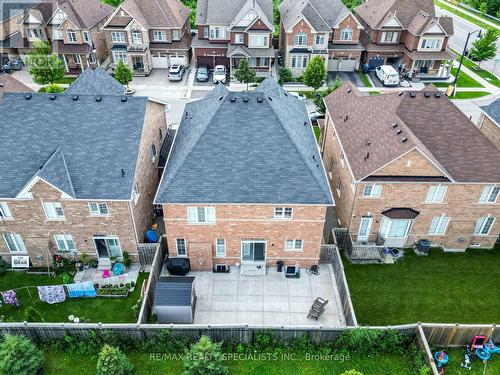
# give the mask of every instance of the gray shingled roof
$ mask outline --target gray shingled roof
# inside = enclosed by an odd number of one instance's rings
[[[267,204],[309,204],[332,205],[333,201],[323,168],[317,145],[304,104],[294,97],[287,94],[272,78],[267,78],[253,93],[230,92],[222,85],[217,86],[205,99],[187,104],[156,198],[156,203],[244,203]]]
[[[484,112],[494,121],[500,126],[500,99],[498,99],[488,105],[481,107]]]
[[[247,2],[253,0],[197,0],[196,19],[196,24],[203,25],[213,24],[214,25],[229,25],[234,19]],[[264,14],[271,23],[273,22],[273,0],[255,0],[256,2],[262,10]]]
[[[2,22],[18,15],[24,12],[24,10],[31,8],[41,1],[37,0],[19,0],[15,1],[9,0],[0,0],[0,22]]]
[[[66,94],[87,95],[123,95],[125,92],[125,87],[110,75],[100,68],[94,69],[88,68],[67,88],[65,92]]]
[[[300,19],[305,18],[312,26],[317,31],[329,31],[341,21],[350,14],[350,12],[347,7],[343,4],[341,0],[284,0],[279,7],[281,18],[287,30],[291,29]]]
[[[77,100],[71,95],[62,94],[53,96],[46,94],[32,94],[28,100],[24,94],[6,93],[0,103],[0,111],[2,118],[0,125],[0,143],[8,147],[0,147],[0,198],[13,198],[33,177],[38,176],[45,179],[68,194],[80,199],[130,199],[147,103],[147,97],[128,97],[124,103],[121,96],[103,96],[99,103],[94,96],[79,96]]]

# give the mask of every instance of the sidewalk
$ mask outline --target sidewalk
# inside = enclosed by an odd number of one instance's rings
[[[465,8],[457,6],[446,0],[439,0],[449,7],[461,12],[483,23],[488,25],[493,28],[498,29],[500,30],[500,28],[494,23],[471,12]],[[436,4],[437,8],[438,7],[440,5]],[[458,17],[460,16],[458,15],[454,14]]]

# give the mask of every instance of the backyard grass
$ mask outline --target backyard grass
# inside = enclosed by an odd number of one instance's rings
[[[53,83],[58,84],[70,84],[74,82],[77,78],[77,76],[66,76],[61,79]]]
[[[466,323],[500,323],[500,300],[499,296],[500,274],[500,250],[482,250],[476,249],[461,253],[445,253],[440,250],[432,250],[428,256],[417,256],[410,250],[406,252],[402,260],[394,264],[353,264],[344,258],[345,271],[356,315],[359,323],[363,325],[392,325],[419,322]]]
[[[463,92],[458,91],[455,95],[449,98],[453,100],[456,99],[472,99],[481,97],[486,96],[491,94],[491,93],[483,91],[467,92],[461,91]]]
[[[468,75],[467,74],[467,73],[462,70],[461,71],[458,79],[457,86],[458,87],[471,87],[475,88],[476,87],[480,88],[485,86],[482,85],[473,78]],[[433,84],[437,87],[447,87],[451,84],[450,83],[444,82],[437,82]],[[457,67],[453,67],[450,73],[454,76],[456,76],[457,71]]]
[[[495,375],[500,374],[500,355],[492,355],[491,359],[487,362],[486,367],[486,372],[483,372],[485,367],[483,363],[476,359],[472,361],[471,366],[471,371],[461,367],[460,363],[461,364],[464,358],[464,349],[455,348],[451,349],[445,349],[445,351],[449,357],[449,362],[447,366],[445,371],[446,375]],[[437,350],[442,350],[442,348],[438,348]]]
[[[149,275],[145,273],[140,273],[136,286],[133,293],[129,294],[128,298],[98,298],[76,299],[67,299],[62,303],[51,305],[45,302],[39,301],[38,292],[36,288],[29,288],[29,291],[25,288],[16,291],[20,304],[19,308],[3,304],[0,308],[0,315],[4,315],[6,321],[25,321],[24,311],[29,306],[34,306],[42,315],[45,322],[68,322],[68,316],[73,315],[80,318],[80,322],[100,322],[104,323],[123,322],[136,322],[135,313],[131,309],[140,296],[140,291],[142,283]],[[51,277],[43,275],[29,275],[24,272],[8,272],[0,278],[0,290],[3,291],[28,286],[62,285],[62,277]]]
[[[296,354],[294,359],[279,357],[275,359],[228,361],[227,364],[230,374],[237,375],[248,375],[252,374],[265,375],[300,374],[335,375],[351,369],[355,369],[367,375],[411,375],[415,374],[410,358],[387,354],[369,358],[362,358],[358,356],[351,356],[349,360],[306,360],[303,354]],[[96,367],[97,357],[89,355],[74,355],[57,352],[45,352],[45,375],[67,374],[78,375],[87,375]],[[182,360],[164,360],[158,361],[151,359],[149,353],[128,353],[127,356],[134,365],[136,375],[166,374],[173,375],[181,375],[183,368]]]
[[[448,5],[444,2],[443,1],[435,0],[434,2],[437,6],[450,12],[484,29],[488,29],[492,28],[491,26],[471,16],[463,11],[457,10],[454,8]],[[492,20],[488,19],[489,22],[496,23],[494,20]]]
[[[365,87],[373,87],[373,86],[369,78],[368,79],[368,75],[362,72],[358,71],[357,73],[359,77],[363,83]]]
[[[313,130],[317,141],[319,143],[321,131],[322,130],[318,127],[320,126],[313,126]]]

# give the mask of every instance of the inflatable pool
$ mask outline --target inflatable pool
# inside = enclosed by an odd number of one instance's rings
[[[500,347],[498,347],[491,341],[493,340],[489,340],[484,346],[484,349],[491,354],[493,353],[498,354],[500,354]]]
[[[448,363],[448,355],[443,351],[439,351],[434,354],[434,358],[438,366],[438,368],[441,368]]]
[[[485,361],[489,360],[491,355],[489,351],[484,348],[479,348],[475,350],[475,352],[476,356],[483,361]]]

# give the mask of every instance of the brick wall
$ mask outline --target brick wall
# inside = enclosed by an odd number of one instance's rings
[[[318,263],[326,210],[325,206],[293,206],[293,220],[274,220],[274,206],[250,205],[216,205],[216,223],[212,225],[187,224],[187,205],[163,205],[169,253],[170,256],[176,256],[176,238],[184,238],[193,269],[206,268],[208,264],[221,263],[233,265],[241,262],[241,239],[265,239],[267,243],[267,265],[275,265],[277,260],[283,260],[290,264],[299,263],[302,267]],[[285,251],[285,239],[303,239],[303,251]],[[217,238],[224,238],[226,242],[226,257],[220,258],[215,258],[215,246]],[[206,254],[206,245],[198,244],[210,244],[212,259],[211,263]],[[195,253],[191,255],[190,250],[194,249]],[[199,258],[202,259],[201,266]]]
[[[333,29],[332,38],[334,44],[358,44],[359,40],[361,29],[358,28],[358,24],[353,15],[349,15],[340,23],[338,28]],[[341,40],[341,31],[347,27],[351,28],[353,32],[352,37],[352,41],[347,41]]]
[[[500,150],[500,127],[493,122],[490,118],[481,113],[480,119],[478,125],[479,128],[486,137]]]
[[[378,170],[373,174],[386,176],[391,175],[402,176],[400,175],[427,176],[443,176],[443,173],[436,168],[419,150],[413,150],[395,160],[388,165]]]

